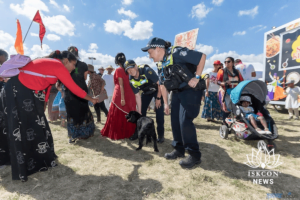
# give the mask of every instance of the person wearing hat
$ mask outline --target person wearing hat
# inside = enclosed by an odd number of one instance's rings
[[[218,92],[220,87],[217,83],[217,75],[218,71],[222,66],[220,60],[215,60],[213,66],[214,66],[213,70],[209,73],[209,77],[206,81],[206,86],[207,88],[205,94],[205,103],[203,109],[202,116],[200,116],[208,121],[213,121],[214,123],[214,119],[219,120],[221,120],[223,115],[220,105],[218,101]]]
[[[102,67],[101,67],[97,70],[99,71],[98,75],[103,76],[104,72],[104,68]]]
[[[242,106],[240,108],[243,112],[245,114],[245,118],[250,121],[250,122],[256,131],[260,134],[272,134],[269,129],[267,124],[266,121],[263,116],[260,116],[254,113],[254,111],[253,107],[249,106],[250,105],[252,104],[250,96],[241,96],[239,101]],[[257,125],[256,121],[260,121],[264,128],[264,130],[261,130]]]
[[[135,94],[139,93],[139,89],[142,91],[141,100],[142,104],[141,106],[142,116],[146,116],[147,110],[152,99],[155,98],[155,107],[157,127],[158,138],[157,143],[164,143],[164,102],[162,96],[165,96],[165,100],[167,98],[167,94],[165,92],[163,95],[159,86],[159,79],[156,73],[150,66],[146,65],[138,65],[132,60],[127,60],[125,63],[125,70],[129,75],[130,86]],[[134,140],[138,138],[137,132],[129,139]]]
[[[125,70],[124,65],[126,61],[126,57],[125,57],[124,53],[118,53],[115,57],[115,64],[119,66],[116,70],[114,74],[114,79],[115,87],[112,99],[112,103],[110,107],[106,123],[104,127],[101,131],[101,135],[109,138],[113,140],[117,140],[126,138],[130,138],[134,133],[136,128],[136,124],[127,121],[125,117],[129,112],[137,110],[137,112],[141,113],[141,100],[140,93],[134,94],[130,86],[129,77]]]
[[[253,65],[251,64],[247,64],[247,65],[242,63],[241,59],[236,59],[234,64],[236,69],[239,70],[244,80],[254,80],[256,76],[256,72]]]
[[[67,88],[65,91],[65,97],[64,99],[66,107],[67,115],[67,126],[69,139],[69,143],[73,143],[77,139],[86,139],[94,135],[94,131],[95,127],[93,116],[89,108],[88,101],[80,99],[75,95]],[[88,92],[88,88],[86,82],[87,77],[88,73],[88,67],[86,63],[77,60],[75,68],[71,73],[71,77],[78,86],[86,92]],[[75,55],[79,59],[78,53],[78,49],[74,46],[69,46],[68,51]]]
[[[141,51],[148,52],[149,58],[156,62],[160,62],[158,69],[158,73],[162,84],[166,84],[165,70],[171,69],[176,64],[189,70],[189,71],[196,76],[192,78],[184,88],[173,91],[171,106],[172,110],[171,115],[171,122],[173,137],[172,145],[175,149],[170,153],[165,153],[165,159],[171,159],[184,158],[178,163],[184,168],[190,168],[197,164],[201,164],[201,155],[197,138],[196,129],[193,121],[198,115],[200,111],[201,100],[203,91],[194,89],[198,83],[203,70],[206,58],[206,55],[200,52],[181,47],[171,47],[171,43],[156,37],[151,39],[145,47]],[[183,158],[186,150],[189,152],[189,157]],[[166,90],[166,86],[161,86],[162,92]],[[164,98],[165,106],[167,106],[167,99]],[[169,83],[173,81],[171,77],[168,81]]]
[[[284,94],[287,95],[285,102],[285,108],[288,109],[289,115],[289,120],[293,118],[293,113],[294,111],[295,119],[298,120],[299,120],[299,111],[298,109],[300,105],[299,98],[300,100],[300,87],[296,86],[295,85],[295,81],[291,79],[284,84],[287,85],[287,88],[284,88]]]
[[[95,97],[99,95],[103,92],[106,92],[104,88],[105,84],[106,84],[104,80],[102,79],[100,75],[96,74],[96,73],[94,70],[94,66],[90,64],[88,64],[88,71],[90,78],[90,87],[92,91],[93,97]],[[101,110],[104,111],[104,112],[107,117],[108,112],[105,106],[104,101],[97,103],[94,106],[95,111],[97,116],[97,123],[101,123]]]
[[[105,80],[106,83],[105,88],[107,92],[108,99],[105,99],[104,102],[107,109],[109,110],[109,108],[111,104],[113,94],[115,85],[114,84],[114,78],[112,74],[112,73],[115,69],[110,65],[105,69],[107,70],[107,74],[105,74],[101,77]]]

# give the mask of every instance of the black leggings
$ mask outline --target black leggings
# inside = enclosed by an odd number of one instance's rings
[[[107,117],[108,111],[104,103],[104,101],[100,102],[102,103],[96,103],[94,106],[95,111],[97,115],[97,118],[100,119],[100,110],[102,110],[105,114]]]

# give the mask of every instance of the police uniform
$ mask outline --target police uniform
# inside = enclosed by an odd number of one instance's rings
[[[200,111],[201,102],[202,96],[202,91],[195,91],[192,87],[187,86],[187,87],[177,91],[173,91],[171,106],[172,110],[171,115],[171,123],[173,135],[173,139],[172,146],[178,151],[183,154],[187,150],[191,156],[198,158],[202,157],[201,156],[197,139],[196,129],[193,121],[198,115]],[[163,81],[164,78],[163,73],[163,67],[168,67],[178,63],[181,67],[185,65],[194,75],[198,65],[202,56],[201,52],[190,50],[188,48],[174,47],[170,47],[168,50],[168,55],[163,62],[160,63],[158,67],[158,72],[160,76],[160,80]]]
[[[129,74],[129,79],[130,85],[132,89],[135,94],[139,92],[140,89],[142,92],[141,98],[142,104],[142,109],[141,107],[142,115],[142,116],[146,116],[147,110],[150,103],[153,98],[157,99],[158,87],[157,83],[159,80],[158,76],[154,70],[150,67],[147,65],[139,65],[138,68],[139,73],[139,77],[137,79],[130,75]],[[155,108],[156,116],[157,128],[157,132],[159,139],[165,138],[164,137],[164,104],[162,96],[158,99],[161,100],[161,104],[160,108]],[[126,64],[125,62],[125,66],[126,68]]]
[[[193,121],[198,115],[200,111],[201,101],[203,91],[192,88],[185,82],[185,86],[173,91],[171,106],[172,109],[171,114],[171,123],[173,135],[173,140],[172,145],[176,151],[166,154],[164,158],[171,159],[175,159],[179,157],[183,157],[186,149],[190,155],[188,158],[181,160],[179,164],[183,167],[191,167],[201,162],[201,155],[197,139],[196,129]],[[166,42],[159,38],[154,38],[149,41],[147,46],[141,49],[145,52],[152,48],[156,48],[158,47],[166,49],[163,61],[158,64],[158,70],[160,82],[164,84],[167,89],[167,76],[164,73],[170,69],[174,69],[174,65],[178,65],[190,73],[192,77],[195,77],[195,73],[202,56],[201,52],[190,50],[188,48],[178,47],[171,47],[167,49],[165,48]],[[175,76],[170,76],[168,79],[171,87]],[[198,80],[201,77],[197,76]]]

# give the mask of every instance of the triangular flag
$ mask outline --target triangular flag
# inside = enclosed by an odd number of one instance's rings
[[[42,21],[42,19],[39,13],[39,10],[38,10],[34,18],[33,17],[33,21],[37,22],[37,24],[38,22],[40,26],[39,31],[39,35],[41,42],[41,49],[42,47],[42,41],[44,36],[46,32],[45,26],[44,25]]]
[[[17,31],[16,36],[15,45],[14,45],[16,50],[18,54],[24,55],[24,52],[22,38],[22,33],[21,26],[19,22],[19,20],[17,20]]]

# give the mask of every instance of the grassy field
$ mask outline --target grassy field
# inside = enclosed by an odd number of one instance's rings
[[[235,200],[266,199],[268,193],[281,193],[286,196],[290,191],[295,199],[300,199],[300,121],[287,121],[288,115],[284,113],[277,113],[272,107],[268,107],[278,127],[280,136],[275,142],[278,148],[277,152],[280,156],[280,161],[284,163],[273,170],[280,171],[279,177],[274,179],[274,184],[264,185],[253,184],[252,178],[248,177],[248,170],[253,169],[244,164],[247,160],[246,155],[252,153],[252,148],[256,148],[257,141],[250,141],[238,140],[232,135],[226,140],[220,138],[219,133],[220,124],[207,122],[199,117],[194,121],[197,128],[198,140],[202,154],[202,163],[193,169],[189,170],[183,169],[179,166],[179,160],[165,160],[164,154],[172,151],[171,143],[172,135],[169,116],[165,116],[165,135],[166,141],[158,146],[160,153],[155,153],[151,144],[136,152],[137,141],[124,140],[114,141],[101,137],[99,131],[105,124],[97,124],[95,136],[87,140],[78,141],[74,144],[68,144],[67,130],[59,126],[60,122],[50,124],[54,139],[55,149],[58,156],[58,166],[46,172],[42,172],[29,176],[28,182],[12,181],[10,167],[0,169],[0,199],[83,199],[87,200],[92,199],[179,199],[222,199]],[[148,116],[155,119],[154,111],[150,111]],[[102,122],[106,119],[102,112]]]

